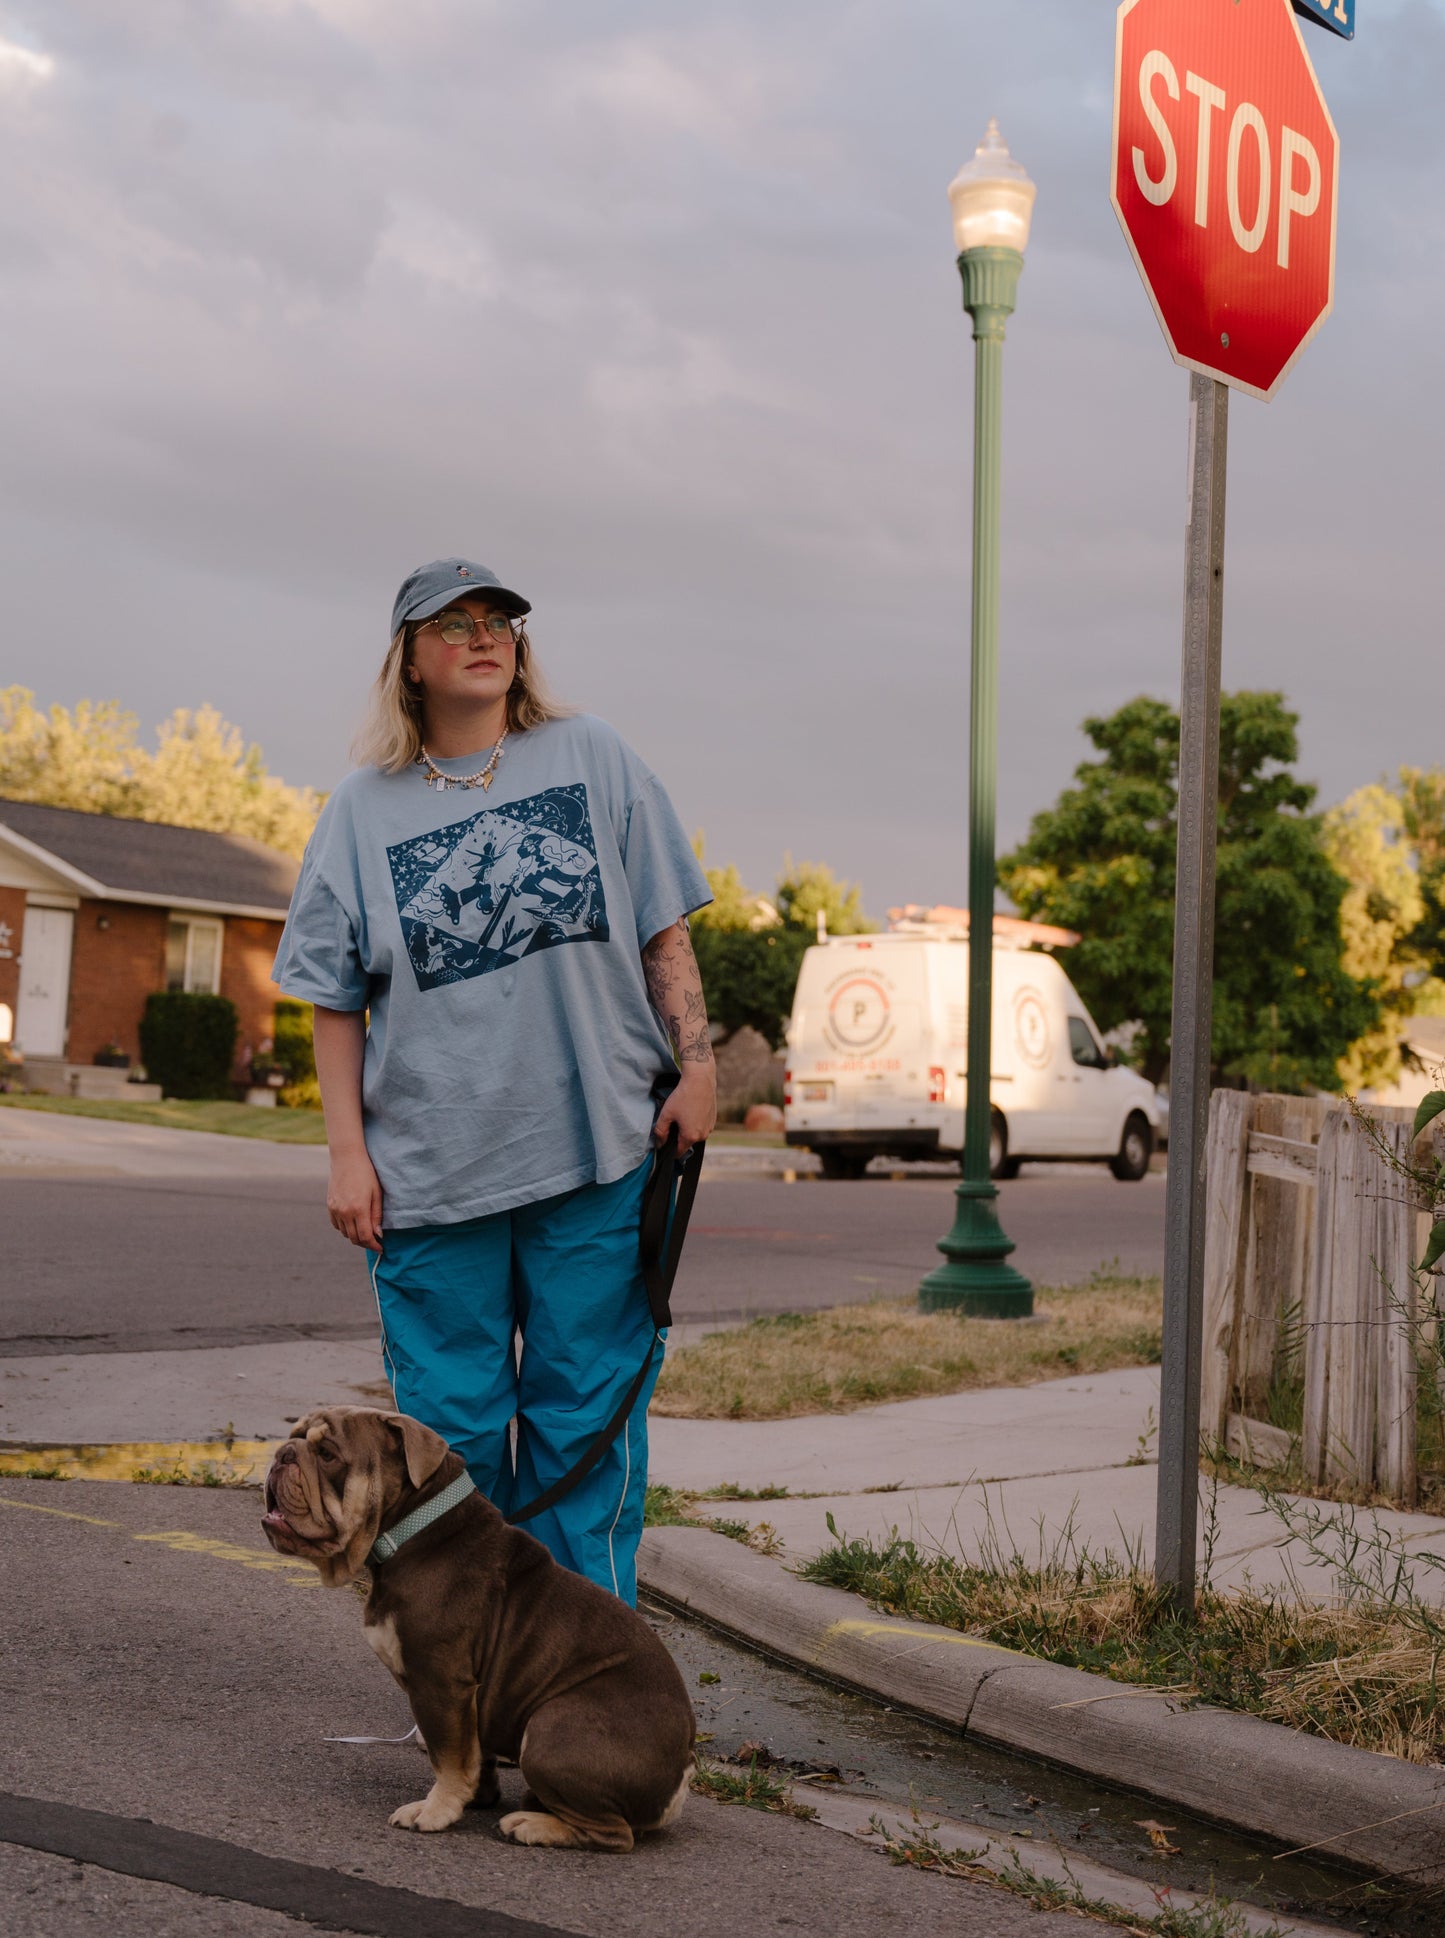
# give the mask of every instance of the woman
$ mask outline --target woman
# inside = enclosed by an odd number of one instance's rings
[[[332,794],[308,846],[273,972],[281,990],[315,1005],[315,1051],[331,1157],[328,1206],[333,1226],[369,1251],[385,1358],[398,1406],[443,1435],[502,1513],[518,1511],[570,1471],[621,1405],[654,1336],[639,1263],[639,1216],[652,1145],[676,1125],[680,1150],[707,1136],[715,1119],[715,1077],[703,997],[685,917],[711,900],[707,884],[660,783],[605,722],[558,708],[540,680],[523,623],[531,605],[475,562],[446,558],[412,572],[396,596],[391,643],[356,750],[360,764]],[[632,1602],[645,1487],[647,1403],[662,1354],[659,1346],[635,1408],[604,1458],[554,1506],[526,1523],[558,1559]]]

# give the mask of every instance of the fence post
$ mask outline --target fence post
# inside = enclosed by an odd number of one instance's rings
[[[1248,1247],[1250,1181],[1247,1173],[1248,1143],[1254,1099],[1246,1092],[1216,1089],[1211,1096],[1206,1147],[1206,1222],[1203,1285],[1203,1327],[1201,1375],[1200,1440],[1209,1449],[1223,1444],[1239,1339],[1239,1317]]]

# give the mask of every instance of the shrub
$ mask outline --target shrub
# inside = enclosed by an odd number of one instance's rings
[[[277,1095],[280,1108],[322,1110],[322,1102],[318,1079],[313,1075],[284,1086]]]
[[[273,1037],[275,1061],[285,1070],[290,1085],[297,1085],[315,1077],[313,1034],[313,1010],[311,1004],[296,999],[282,997],[275,1003]]]
[[[140,1028],[141,1054],[149,1079],[160,1084],[166,1096],[190,1099],[230,1097],[232,1090],[231,1071],[240,1024],[235,1006],[228,998],[209,994],[166,992],[148,996]]]

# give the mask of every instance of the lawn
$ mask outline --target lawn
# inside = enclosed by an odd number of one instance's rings
[[[325,1144],[324,1118],[320,1111],[308,1109],[268,1109],[223,1101],[189,1101],[166,1099],[159,1103],[76,1099],[33,1094],[0,1094],[0,1106],[250,1137],[285,1143]],[[722,1146],[767,1149],[784,1149],[781,1134],[747,1132],[736,1126],[723,1126],[716,1131],[711,1141]]]
[[[911,1301],[880,1301],[805,1314],[785,1313],[761,1317],[744,1326],[711,1335],[668,1356],[650,1410],[655,1414],[688,1418],[775,1419],[845,1411],[865,1405],[983,1388],[1026,1385],[1046,1379],[1158,1363],[1161,1341],[1162,1292],[1159,1279],[1097,1276],[1079,1287],[1040,1290],[1035,1307],[1041,1322],[1022,1324],[921,1313]]]
[[[257,1107],[228,1101],[164,1099],[160,1102],[93,1100],[43,1095],[0,1093],[0,1107],[37,1110],[44,1112],[263,1139],[286,1144],[325,1144],[324,1117],[320,1111]]]

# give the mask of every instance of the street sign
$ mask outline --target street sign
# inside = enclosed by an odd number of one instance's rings
[[[1295,11],[1301,18],[1314,22],[1347,39],[1354,39],[1354,22],[1355,0],[1291,0]]]
[[[1270,397],[1332,308],[1339,141],[1288,0],[1122,0],[1117,19],[1111,199],[1175,359],[1187,367],[1264,399]]]

